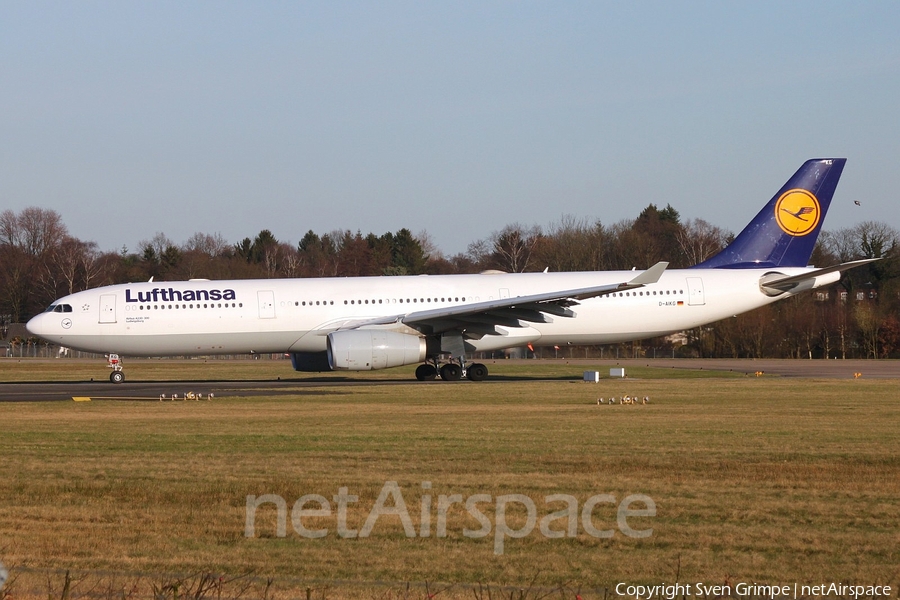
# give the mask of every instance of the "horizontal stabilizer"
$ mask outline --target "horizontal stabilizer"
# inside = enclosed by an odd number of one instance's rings
[[[854,261],[849,262],[792,276],[786,276],[778,278],[769,279],[763,278],[760,283],[761,288],[770,293],[774,292],[777,293],[788,292],[803,282],[811,280],[824,275],[836,272],[841,272],[879,260],[881,258],[873,258]]]

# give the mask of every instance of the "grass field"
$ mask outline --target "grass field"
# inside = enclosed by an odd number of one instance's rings
[[[158,588],[179,581],[180,574],[218,573],[254,576],[246,597],[296,597],[309,585],[318,597],[403,597],[404,582],[416,582],[410,597],[423,597],[425,581],[458,584],[439,597],[478,597],[486,585],[558,589],[558,597],[604,597],[598,590],[618,583],[831,582],[896,585],[900,579],[900,454],[897,443],[900,414],[896,381],[778,379],[705,372],[702,378],[649,369],[626,381],[579,382],[582,367],[546,366],[547,381],[529,381],[499,365],[497,382],[346,387],[299,388],[295,394],[216,399],[211,402],[0,403],[0,557],[13,572],[12,597],[23,597],[35,590],[58,598],[66,584],[56,569],[78,573],[71,593]],[[615,532],[610,539],[590,536],[579,517],[576,537],[547,538],[537,527],[525,538],[504,538],[502,555],[495,552],[498,497],[514,493],[531,497],[539,519],[566,506],[544,502],[547,494],[571,494],[581,508],[592,495],[610,494],[618,501],[642,493],[655,503],[656,515],[628,518],[633,529],[653,529],[648,538],[627,537],[618,526],[615,504],[599,503],[589,523]],[[319,494],[333,504],[331,516],[303,518],[306,528],[327,528],[326,536],[313,540],[297,534],[288,515],[286,536],[276,536],[276,511],[272,503],[257,509],[254,537],[244,536],[248,495],[279,494],[290,508],[304,494]],[[333,498],[343,486],[359,498],[347,509],[346,526],[358,531],[388,481],[397,481],[416,533],[408,538],[399,516],[382,516],[365,539],[340,537]],[[59,380],[84,380],[83,367],[103,376],[95,361],[63,371],[56,362],[0,363],[0,381],[39,380],[52,370]],[[467,537],[462,531],[483,525],[458,502],[446,511],[446,537],[436,537],[439,496],[489,494],[480,507],[492,529],[487,537]],[[598,396],[649,395],[650,405],[596,405]],[[158,376],[160,361],[137,361],[129,366],[130,379]],[[509,502],[505,519],[512,530],[525,526],[525,504]],[[200,367],[208,379],[221,367],[233,374],[246,366],[213,361]],[[191,360],[176,373],[171,362],[166,371],[174,379],[190,379]],[[420,536],[423,499],[426,503],[429,537]],[[196,575],[181,583],[183,592],[204,582]],[[553,519],[550,530],[566,532],[568,519]],[[241,582],[233,582],[222,595],[239,596]],[[288,374],[279,362],[270,373]],[[408,372],[381,375],[406,379]]]

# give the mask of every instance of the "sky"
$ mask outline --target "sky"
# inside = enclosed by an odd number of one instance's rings
[[[608,224],[636,217],[647,204],[672,205],[684,219],[699,218],[737,233],[808,157],[848,157],[848,163],[824,227],[832,230],[875,219],[900,229],[900,34],[900,3],[895,1],[703,2],[301,2],[158,1],[0,2],[0,210],[37,206],[59,212],[71,235],[109,250],[134,249],[160,231],[179,245],[196,232],[221,235],[232,244],[269,228],[280,241],[296,244],[306,231],[424,232],[448,256],[510,224],[549,226],[568,216]]]

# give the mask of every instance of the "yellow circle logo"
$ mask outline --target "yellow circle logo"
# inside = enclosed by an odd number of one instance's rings
[[[786,233],[793,236],[805,236],[814,230],[819,223],[820,217],[820,207],[817,199],[811,192],[801,189],[793,189],[784,193],[777,201],[775,207],[775,218],[780,228]]]

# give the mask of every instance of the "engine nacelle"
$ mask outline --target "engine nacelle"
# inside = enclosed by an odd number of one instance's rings
[[[426,339],[415,336],[396,332],[375,330],[351,330],[334,332],[327,336],[327,352],[329,365],[332,370],[352,370],[357,371],[381,369],[423,362],[426,357]]]

